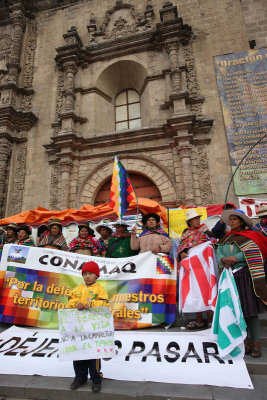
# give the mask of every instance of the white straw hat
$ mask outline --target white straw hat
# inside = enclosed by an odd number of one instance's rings
[[[189,209],[186,213],[186,222],[187,222],[192,219],[196,217],[200,217],[203,215],[197,214],[199,213],[195,210],[197,209]]]

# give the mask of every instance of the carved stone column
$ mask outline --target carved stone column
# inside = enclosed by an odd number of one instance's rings
[[[173,90],[176,94],[177,93],[181,91],[181,73],[179,69],[179,61],[178,57],[179,43],[178,38],[170,38],[172,39],[167,39],[165,42],[165,47],[169,55],[169,58],[171,70],[171,75]]]
[[[0,213],[2,217],[4,213],[3,206],[4,200],[6,193],[7,189],[5,187],[6,174],[7,166],[7,162],[11,152],[12,147],[11,143],[7,140],[3,138],[0,142]]]
[[[26,23],[25,17],[23,12],[20,8],[19,10],[14,10],[10,15],[11,20],[14,27],[14,31],[13,35],[12,40],[11,50],[9,63],[7,64],[8,70],[8,76],[7,80],[10,82],[17,82],[18,75],[20,70],[20,57],[21,51],[24,32],[25,27]]]
[[[70,177],[73,164],[71,160],[67,159],[64,159],[60,161],[61,184],[61,198],[60,205],[61,209],[67,209],[69,204],[70,181]]]
[[[64,111],[66,112],[75,110],[74,109],[74,105],[75,95],[74,91],[75,85],[74,83],[75,75],[77,72],[77,66],[75,62],[74,61],[70,61],[65,63],[64,62],[63,66],[65,73],[65,90],[66,88],[65,96]]]
[[[182,172],[184,184],[185,202],[187,206],[195,205],[194,204],[195,200],[194,199],[193,178],[192,172],[191,157],[192,147],[189,142],[185,141],[186,142],[180,142],[178,149],[180,158],[181,160],[182,168]]]
[[[182,89],[181,73],[182,71],[179,64],[179,53],[178,55],[179,47],[179,38],[170,38],[165,41],[165,46],[166,50],[169,55],[169,59],[171,71],[172,88],[172,92],[170,98],[173,104],[173,108],[174,110],[173,115],[175,116],[187,113],[186,112],[186,105],[185,101],[186,93]]]

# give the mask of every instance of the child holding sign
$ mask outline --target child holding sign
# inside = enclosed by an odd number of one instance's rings
[[[76,308],[79,310],[88,309],[92,307],[108,306],[108,296],[106,290],[98,283],[96,281],[100,273],[98,264],[93,261],[91,261],[84,264],[82,268],[82,276],[84,280],[84,283],[73,289],[71,295],[67,304],[66,303],[66,308]],[[92,382],[92,391],[97,392],[101,390],[101,376],[99,372],[100,368],[100,360],[92,359],[82,360],[73,361],[73,363],[75,374],[75,378],[70,387],[71,391],[77,389],[87,382],[88,374],[88,368]]]

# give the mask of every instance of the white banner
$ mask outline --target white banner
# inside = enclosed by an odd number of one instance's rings
[[[102,371],[105,378],[132,381],[149,381],[169,383],[211,385],[253,389],[252,383],[248,374],[244,360],[224,360],[219,357],[216,343],[209,338],[210,330],[194,333],[181,333],[132,331],[116,331],[114,336],[117,349],[115,358],[102,360]],[[75,376],[71,362],[58,362],[58,331],[20,328],[14,326],[0,334],[0,374],[20,374],[71,377]]]
[[[169,256],[161,254],[155,255],[150,251],[133,257],[115,259],[109,258],[93,257],[46,248],[38,248],[13,245],[5,245],[0,266],[0,321],[17,325],[27,325],[53,329],[58,329],[58,309],[63,309],[72,290],[83,282],[81,271],[83,264],[88,261],[93,260],[99,265],[100,271],[99,283],[106,289],[109,297],[109,305],[114,317],[114,325],[116,329],[138,329],[163,324],[169,325],[174,322],[176,313],[176,262]]]
[[[100,269],[100,278],[106,280],[121,280],[137,278],[146,278],[161,279],[161,275],[157,274],[157,256],[150,252],[143,253],[139,255],[125,258],[112,258],[96,257],[47,248],[21,246],[12,244],[4,246],[0,267],[0,271],[5,271],[8,266],[22,267],[26,269],[43,270],[48,272],[61,273],[72,275],[81,276],[81,270],[84,263],[92,260],[96,261]],[[174,273],[167,279],[175,279],[175,273]]]
[[[213,248],[210,244],[210,242],[206,242],[190,249],[187,257],[181,261],[181,265],[179,279],[179,311],[184,313],[199,312],[215,309],[218,287],[217,283],[219,274],[215,253]]]
[[[98,307],[85,310],[69,309],[58,311],[59,325],[59,361],[94,359],[108,357],[113,357],[115,352],[114,335],[113,317],[108,307]]]

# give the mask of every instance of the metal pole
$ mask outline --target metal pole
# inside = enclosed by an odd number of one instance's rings
[[[236,169],[232,175],[232,176],[229,183],[226,194],[225,199],[224,205],[226,205],[227,201],[228,194],[229,192],[230,186],[237,171],[244,160],[247,156],[253,149],[255,147],[267,136],[267,134],[266,134],[256,142],[246,153],[241,160],[236,168]]]

